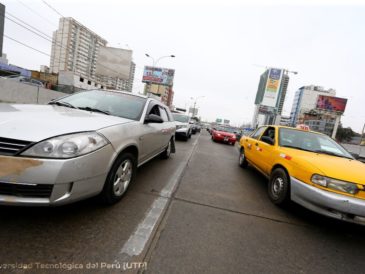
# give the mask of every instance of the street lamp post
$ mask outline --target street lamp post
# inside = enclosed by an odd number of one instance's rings
[[[204,98],[206,96],[200,96],[195,98],[191,97],[190,99],[194,100],[193,111],[192,116],[196,115],[195,114],[197,100],[201,98]]]
[[[160,60],[164,58],[175,58],[175,55],[171,54],[171,55],[162,56],[156,59],[152,57],[152,56],[147,53],[145,53],[145,56],[152,59],[152,73],[153,75],[153,71],[155,67]],[[150,81],[147,85],[147,89],[146,91],[147,93],[150,92],[151,87],[151,83]]]
[[[175,58],[175,55],[170,55],[162,56],[156,59],[152,57],[152,56],[147,53],[145,53],[145,56],[152,59],[153,63],[153,67],[155,67],[160,60],[164,58]]]

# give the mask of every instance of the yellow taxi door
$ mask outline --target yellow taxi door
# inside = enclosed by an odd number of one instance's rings
[[[255,145],[267,127],[263,126],[264,127],[260,127],[249,137],[244,136],[244,142],[245,154],[246,158],[256,166],[257,159],[259,156],[259,155],[256,150],[256,146]]]
[[[274,152],[276,151],[277,135],[276,129],[273,127],[268,127],[265,131],[260,137],[260,139],[255,142],[255,150],[257,167],[264,173],[268,175],[270,175],[270,173],[276,153]]]

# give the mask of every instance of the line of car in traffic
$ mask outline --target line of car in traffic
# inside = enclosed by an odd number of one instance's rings
[[[186,141],[191,138],[191,135],[201,131],[201,127],[199,123],[191,117],[188,115],[178,112],[173,112],[172,115],[175,121],[176,125],[176,137],[182,139]]]
[[[10,75],[12,76],[0,77],[3,79],[14,81],[21,83],[38,87],[44,87],[44,83],[41,81],[32,78],[19,75]]]
[[[328,136],[317,132],[310,131],[305,127],[295,128],[280,126],[262,126],[251,134],[240,139],[239,150],[239,164],[243,169],[250,165],[268,178],[268,197],[274,204],[282,206],[288,205],[292,201],[299,204],[308,209],[326,216],[346,221],[365,225],[365,164],[357,160],[339,144]]]

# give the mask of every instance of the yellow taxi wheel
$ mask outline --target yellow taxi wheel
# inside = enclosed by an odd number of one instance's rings
[[[248,164],[247,160],[245,156],[244,149],[242,148],[240,149],[239,160],[239,166],[243,168],[245,168],[249,165]]]
[[[274,204],[278,205],[283,206],[289,203],[290,199],[290,180],[287,174],[284,169],[280,168],[276,168],[271,174],[268,186],[268,194],[270,199]]]

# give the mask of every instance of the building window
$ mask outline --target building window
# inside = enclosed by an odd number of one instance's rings
[[[89,79],[88,84],[89,85],[91,85],[91,81]]]
[[[84,82],[84,78],[80,77],[80,82]]]

